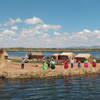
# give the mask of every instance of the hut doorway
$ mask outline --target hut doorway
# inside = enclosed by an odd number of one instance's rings
[[[58,60],[60,60],[60,55],[58,55]]]
[[[83,58],[78,58],[76,59],[77,63],[79,61],[81,61],[81,63],[85,63],[83,62],[87,59]]]

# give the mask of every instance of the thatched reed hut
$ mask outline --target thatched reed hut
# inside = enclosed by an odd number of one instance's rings
[[[74,59],[76,55],[77,54],[75,54],[71,52],[63,52],[62,54],[61,52],[59,59],[60,57],[60,60],[70,59],[69,60],[72,58]]]
[[[27,57],[30,59],[35,59],[40,60],[44,55],[40,52],[30,52],[29,56]]]
[[[2,48],[0,51],[0,68],[6,67],[4,54],[4,50]]]
[[[8,53],[6,52],[4,52],[4,55],[5,59],[8,59]]]
[[[92,63],[92,59],[95,58],[90,54],[79,54],[76,56],[75,57],[77,63],[79,60],[83,63],[87,58],[88,62]]]
[[[59,58],[59,55],[61,54],[58,53],[56,53],[51,56],[56,60],[60,59]]]

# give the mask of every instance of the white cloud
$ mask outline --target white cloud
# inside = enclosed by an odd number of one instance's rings
[[[84,32],[92,32],[90,30],[84,29]]]
[[[51,25],[43,24],[42,27],[42,31],[48,31],[48,29],[55,30],[60,30],[61,28],[61,26],[59,25]]]
[[[56,32],[54,32],[54,35],[58,36],[61,35],[60,33]]]
[[[4,23],[4,26],[10,26],[16,23],[19,23],[23,21],[19,18],[18,18],[15,20],[11,18],[9,18],[9,21]]]
[[[45,33],[41,35],[40,34],[39,38],[46,38],[50,36],[51,35]]]
[[[33,18],[27,19],[24,21],[26,24],[32,24],[43,23],[43,22],[40,18],[34,17]]]
[[[17,26],[13,26],[12,25],[11,30],[18,30],[18,27]]]
[[[1,26],[2,26],[1,22],[0,25]]]
[[[11,27],[12,28],[7,27],[5,28],[4,26],[0,28],[0,42],[1,44],[4,40],[6,45],[7,47],[8,45],[8,43],[11,47],[15,46],[30,47],[58,47],[79,46],[94,45],[100,43],[99,41],[100,37],[100,31],[98,30],[91,31],[87,29],[85,29],[82,31],[70,33],[70,34],[66,32],[61,33],[61,30],[59,33],[59,29],[60,31],[62,27],[59,25],[53,25],[45,24],[40,18],[35,17],[28,19],[24,20],[24,21],[19,18],[14,19],[10,18],[9,21],[4,23],[5,26],[14,25],[12,24],[23,22],[23,24],[28,24],[23,26],[22,26],[18,29],[18,27],[16,25]],[[14,32],[17,30],[18,33]],[[32,26],[30,25],[35,24]],[[20,28],[22,27],[22,29]]]
[[[2,33],[2,35],[6,35],[15,36],[17,34],[13,31],[8,30],[4,30]]]
[[[67,31],[66,33],[65,31],[64,35],[68,35]]]
[[[61,29],[61,26],[59,25],[54,25],[42,24],[43,25],[40,24],[38,25],[36,25],[35,29],[40,30],[44,32],[48,32],[50,30],[56,30],[57,31]]]

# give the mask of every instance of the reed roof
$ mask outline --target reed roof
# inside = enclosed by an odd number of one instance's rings
[[[74,57],[76,58],[84,58],[88,59],[90,57],[95,58],[90,54],[78,54],[78,55]]]
[[[6,52],[4,52],[4,56],[8,56],[8,53]]]
[[[31,55],[39,56],[43,56],[44,55],[40,52],[31,52]]]
[[[73,58],[77,55],[71,52],[64,52],[59,55],[61,56],[68,56],[69,58]]]
[[[57,56],[61,54],[58,53],[54,53],[56,54],[53,54],[53,56]]]

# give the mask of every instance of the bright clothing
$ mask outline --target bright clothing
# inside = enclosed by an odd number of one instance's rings
[[[96,59],[93,59],[93,62],[96,62]]]
[[[78,67],[81,67],[81,61],[78,61]]]
[[[81,67],[81,63],[78,63],[78,67]]]
[[[92,65],[94,67],[96,67],[96,62],[93,62]]]
[[[84,67],[87,68],[88,68],[88,60],[85,60],[84,63]]]
[[[55,61],[51,61],[50,63],[51,65],[51,69],[55,69],[55,66],[56,62]]]
[[[85,63],[84,66],[86,68],[88,68],[88,63]]]
[[[65,60],[67,61],[63,61],[65,62],[64,67],[65,69],[69,67],[68,64],[68,60]]]
[[[43,62],[43,70],[46,70],[47,69],[46,62]]]

